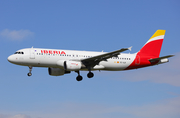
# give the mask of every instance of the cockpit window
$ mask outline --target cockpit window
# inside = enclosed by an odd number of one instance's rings
[[[13,54],[24,54],[24,52],[16,52]]]

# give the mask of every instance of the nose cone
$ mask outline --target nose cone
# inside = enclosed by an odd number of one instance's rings
[[[10,56],[9,56],[7,60],[12,63],[13,63],[14,59],[12,55]]]

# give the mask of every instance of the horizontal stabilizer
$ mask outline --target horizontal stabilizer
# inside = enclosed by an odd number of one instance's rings
[[[165,56],[157,58],[151,59],[149,60],[150,62],[159,61],[159,60],[169,58],[175,56],[173,55],[167,55],[169,56]]]

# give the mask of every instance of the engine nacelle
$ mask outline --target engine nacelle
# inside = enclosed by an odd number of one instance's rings
[[[49,75],[54,76],[60,76],[65,74],[65,70],[64,69],[56,68],[48,68]]]
[[[64,61],[64,69],[68,71],[73,71],[80,70],[82,65],[81,62],[73,61]]]

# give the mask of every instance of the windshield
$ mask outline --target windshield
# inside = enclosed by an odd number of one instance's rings
[[[13,54],[24,54],[24,52],[16,52]]]

